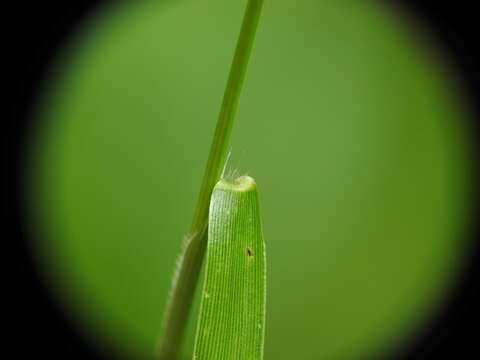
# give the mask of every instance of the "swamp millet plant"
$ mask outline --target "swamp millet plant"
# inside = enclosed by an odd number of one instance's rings
[[[178,357],[205,253],[208,247],[205,279],[194,353],[194,359],[263,359],[264,320],[265,316],[265,256],[255,180],[247,176],[230,179],[220,179],[225,163],[230,136],[264,0],[249,0],[247,5],[230,72],[195,212],[190,230],[184,239],[165,313],[157,353],[157,360],[174,360]]]

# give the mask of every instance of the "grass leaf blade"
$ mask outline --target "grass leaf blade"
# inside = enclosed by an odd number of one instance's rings
[[[227,153],[230,136],[253,45],[258,24],[264,0],[248,0],[223,99],[212,144],[189,234],[184,242],[175,272],[173,284],[168,298],[159,341],[156,352],[156,360],[174,360],[178,359],[186,325],[204,256],[207,241],[206,232],[210,197],[214,186],[220,177]]]
[[[265,249],[260,218],[256,185],[254,180],[247,176],[243,176],[232,182],[222,179],[216,185],[213,192],[210,208],[205,281],[203,291],[194,352],[194,360],[259,360],[263,358],[266,289],[265,280]]]

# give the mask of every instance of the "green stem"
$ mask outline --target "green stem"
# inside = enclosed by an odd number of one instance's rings
[[[211,194],[214,186],[220,178],[227,152],[232,127],[245,77],[248,64],[263,3],[263,0],[248,0],[247,6],[235,52],[210,152],[199,196],[190,231],[190,235],[185,238],[177,266],[163,321],[157,356],[157,360],[174,360],[178,358],[180,348],[205,252],[206,245],[208,212]]]
[[[220,178],[226,155],[231,131],[245,77],[249,59],[252,49],[256,30],[263,2],[263,0],[249,0],[236,49],[220,112],[202,185],[191,229],[192,232],[198,231],[207,221],[210,198],[213,187]]]

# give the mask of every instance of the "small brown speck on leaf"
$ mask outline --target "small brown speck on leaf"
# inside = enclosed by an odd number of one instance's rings
[[[247,248],[247,255],[249,258],[253,257],[253,250],[251,248]]]

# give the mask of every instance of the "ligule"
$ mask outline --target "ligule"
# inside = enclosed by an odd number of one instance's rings
[[[260,218],[256,183],[251,177],[243,176],[231,182],[223,179],[216,184],[212,194],[210,206],[205,280],[203,289],[194,352],[194,359],[199,360],[231,359],[256,360],[263,358],[265,311],[265,249]]]

